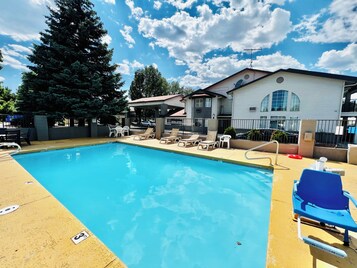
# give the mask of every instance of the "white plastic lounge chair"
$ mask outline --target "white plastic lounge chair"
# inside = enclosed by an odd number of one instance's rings
[[[133,139],[136,140],[144,140],[149,138],[153,138],[155,137],[155,133],[153,132],[153,128],[149,128],[151,127],[147,128],[145,132],[142,134],[135,135]]]
[[[179,147],[181,143],[182,145],[183,143],[184,147],[187,147],[187,145],[193,145],[191,146],[198,144],[201,140],[199,139],[199,135],[195,134],[193,135],[189,138],[185,139],[181,139],[178,143],[178,145]]]
[[[176,142],[180,140],[182,138],[178,137],[179,129],[175,128],[174,127],[171,131],[170,136],[161,138],[160,141],[160,143],[165,142],[165,144],[166,144],[170,142]]]
[[[123,129],[124,136],[126,132],[129,137],[130,133],[130,129],[129,126],[124,126]]]
[[[216,141],[217,131],[208,131],[207,137],[205,141],[201,141],[198,145],[197,149],[204,149],[208,150],[210,146],[213,150],[214,147],[217,147],[219,143],[220,142]]]

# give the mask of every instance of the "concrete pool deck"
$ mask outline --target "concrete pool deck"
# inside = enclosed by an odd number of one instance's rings
[[[0,267],[51,267],[55,266],[68,267],[126,267],[117,256],[116,256],[77,219],[11,157],[0,157],[0,209],[15,204],[21,205],[19,209],[12,213],[0,217]],[[280,154],[278,160],[279,166],[275,167],[274,171],[267,257],[267,267],[357,267],[357,234],[350,232],[350,246],[345,248],[342,244],[343,235],[337,231],[329,231],[306,224],[302,225],[302,234],[322,241],[346,251],[348,256],[345,260],[311,247],[305,244],[297,238],[297,228],[292,213],[291,194],[294,180],[299,179],[302,170],[314,163],[314,159],[305,158],[301,160],[292,159]],[[112,142],[115,141],[173,151],[224,160],[268,167],[269,160],[246,160],[244,154],[245,150],[219,148],[208,152],[200,150],[195,147],[182,148],[174,144],[160,144],[158,140],[152,139],[140,141],[134,141],[132,137],[116,138],[98,138],[74,139],[38,142],[34,140],[33,145],[23,147],[23,152],[33,152]],[[342,163],[327,161],[326,166],[333,168],[343,168],[346,174],[343,178],[343,188],[357,198],[357,166]],[[71,238],[85,229],[91,236],[77,245],[72,242]],[[250,152],[251,157],[265,155],[274,158],[275,154],[258,152]],[[350,203],[352,216],[357,220],[357,209]],[[224,259],[221,266],[224,267]]]

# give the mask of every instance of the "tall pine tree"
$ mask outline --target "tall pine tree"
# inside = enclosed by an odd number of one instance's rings
[[[113,50],[109,50],[107,44],[102,43],[102,38],[106,33],[100,20],[93,8],[93,4],[88,0],[55,0],[57,9],[50,9],[50,15],[45,18],[48,29],[41,33],[41,44],[34,45],[33,54],[28,57],[32,65],[28,66],[31,71],[23,75],[23,83],[18,92],[18,106],[19,110],[29,111],[40,114],[46,114],[53,119],[60,120],[64,118],[75,118],[80,119],[114,115],[124,110],[126,103],[124,92],[120,89],[123,85],[120,74],[115,72],[117,66],[110,63],[112,58]]]

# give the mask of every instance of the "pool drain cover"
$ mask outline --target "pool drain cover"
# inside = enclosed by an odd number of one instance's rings
[[[0,216],[3,215],[8,214],[14,211],[19,208],[19,205],[13,205],[0,209]]]

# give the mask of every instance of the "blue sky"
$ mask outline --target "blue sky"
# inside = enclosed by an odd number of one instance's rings
[[[178,81],[180,85],[196,89],[205,87],[249,66],[251,55],[244,50],[249,48],[262,49],[253,54],[253,68],[273,71],[282,68],[295,68],[357,76],[357,0],[240,0],[92,0],[95,10],[103,22],[108,34],[102,41],[108,43],[110,48],[114,48],[113,62],[119,65],[117,71],[121,73],[125,82],[123,89],[129,89],[136,69],[152,64],[157,67],[164,77],[170,81]],[[4,57],[3,68],[0,72],[0,81],[15,92],[21,83],[21,73],[26,70],[29,63],[25,57],[31,52],[32,44],[39,41],[39,32],[46,28],[44,15],[49,14],[46,5],[54,6],[53,0],[1,0],[0,5],[0,48]]]

